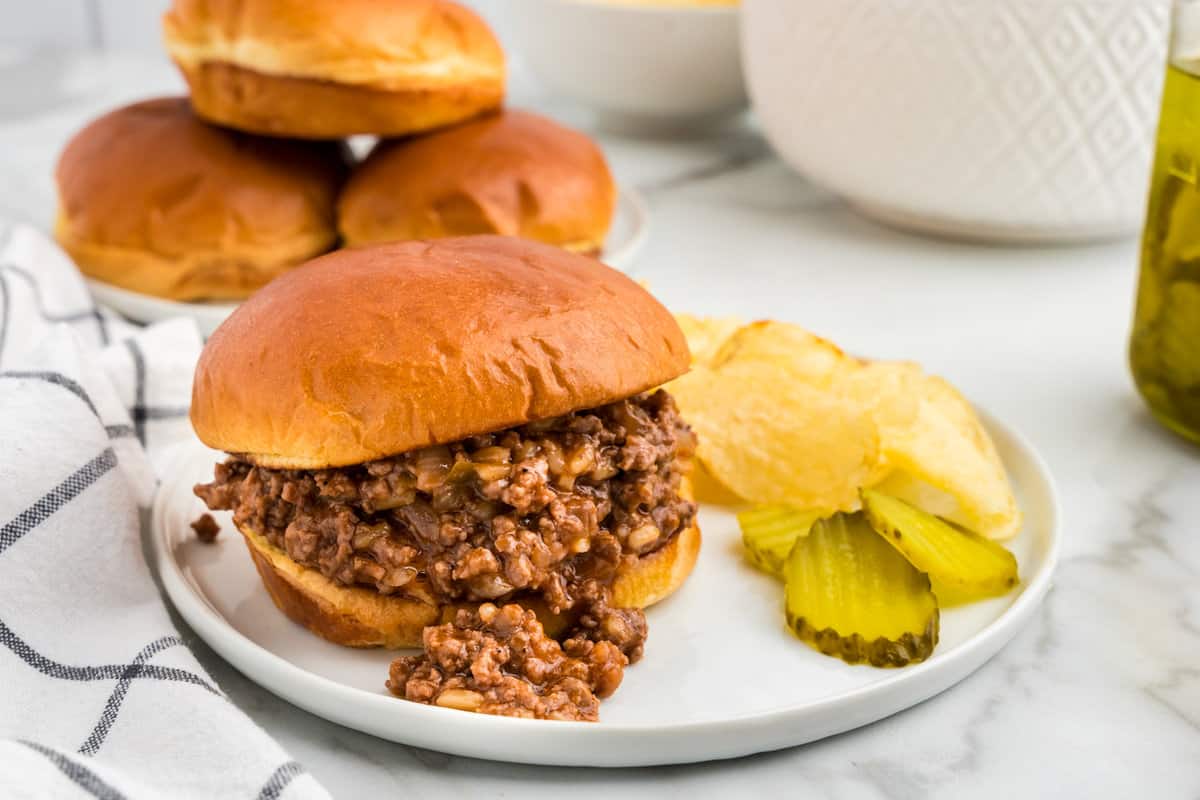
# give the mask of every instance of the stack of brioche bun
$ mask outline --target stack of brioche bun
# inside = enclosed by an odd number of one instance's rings
[[[240,300],[298,263],[337,248],[381,241],[488,233],[527,237],[583,253],[599,253],[614,214],[615,190],[604,156],[588,137],[536,115],[504,110],[505,56],[494,34],[475,12],[448,0],[175,0],[163,19],[166,48],[187,82],[191,96],[150,99],[115,110],[86,125],[63,150],[55,175],[60,195],[55,235],[88,277],[128,290],[181,301]],[[359,134],[380,138],[363,162],[355,167],[344,139]]]
[[[614,210],[616,191],[602,152],[589,137],[528,112],[507,110],[420,137],[380,141],[353,173],[338,202],[338,228],[345,244],[351,246],[394,240],[435,238],[474,234],[500,234],[537,240],[580,253],[597,254],[602,247]]]
[[[270,140],[206,124],[195,116],[185,98],[160,98],[130,105],[101,116],[75,137],[62,152],[56,172],[60,201],[55,233],[60,243],[89,276],[123,288],[177,300],[243,298],[283,270],[334,248],[337,243],[335,212],[338,192],[349,169],[346,149],[341,143]]]
[[[505,69],[503,51],[487,25],[470,10],[446,0],[176,0],[164,20],[165,46],[187,80],[196,112],[210,121],[250,132],[278,136],[325,139],[361,134],[401,136],[452,124],[499,107],[504,97]]]

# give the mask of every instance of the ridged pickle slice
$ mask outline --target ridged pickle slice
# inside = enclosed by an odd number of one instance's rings
[[[860,513],[838,515],[815,523],[807,536],[798,540],[789,555],[785,571],[787,621],[794,633],[819,651],[853,664],[865,662],[878,667],[899,667],[925,660],[932,654],[939,636],[939,609],[928,578],[891,547],[869,525]]]
[[[874,490],[863,490],[864,512],[869,523],[882,537],[916,568],[929,575],[940,600],[956,603],[1004,594],[1019,582],[1018,567],[1015,557],[998,543],[977,534],[952,525],[899,499]]]
[[[825,514],[815,511],[801,510],[785,505],[767,505],[755,507],[739,513],[737,517],[742,534],[745,557],[750,564],[769,574],[782,579],[787,558],[797,539],[807,534],[814,523]]]

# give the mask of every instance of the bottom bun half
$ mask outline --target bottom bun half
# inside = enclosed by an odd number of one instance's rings
[[[256,531],[240,529],[256,568],[273,602],[287,617],[328,641],[349,647],[420,648],[423,628],[448,620],[458,605],[441,605],[421,586],[405,595],[382,595],[370,588],[336,583],[315,570],[299,564]],[[621,568],[613,584],[614,606],[646,608],[670,595],[684,583],[696,563],[701,544],[701,533],[695,522],[661,547]],[[513,600],[535,611],[550,636],[563,632],[570,621],[567,616],[553,614],[540,599],[530,596]]]

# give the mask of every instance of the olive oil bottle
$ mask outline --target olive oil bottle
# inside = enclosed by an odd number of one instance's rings
[[[1140,279],[1129,359],[1135,382],[1154,415],[1171,429],[1200,444],[1200,60],[1174,59],[1167,71],[1146,225],[1142,243]]]

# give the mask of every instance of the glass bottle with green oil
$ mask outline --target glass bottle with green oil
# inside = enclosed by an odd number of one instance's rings
[[[1200,444],[1200,1],[1178,0],[1176,6],[1174,38],[1164,91],[1146,225],[1142,242],[1140,278],[1129,359],[1135,382],[1154,415],[1169,428]]]

